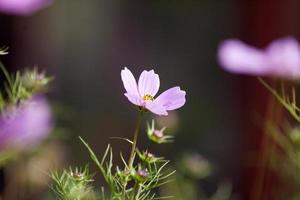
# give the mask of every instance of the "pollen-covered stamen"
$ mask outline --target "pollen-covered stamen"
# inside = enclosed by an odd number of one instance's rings
[[[154,99],[154,97],[150,95],[146,94],[148,95],[144,95],[143,100],[148,101],[153,101]]]

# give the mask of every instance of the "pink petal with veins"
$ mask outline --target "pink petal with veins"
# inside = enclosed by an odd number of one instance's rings
[[[139,78],[138,85],[139,92],[141,96],[142,97],[146,95],[150,95],[153,97],[155,96],[159,89],[160,85],[160,80],[158,74],[156,74],[155,75],[154,70],[147,71],[145,69],[141,74]]]

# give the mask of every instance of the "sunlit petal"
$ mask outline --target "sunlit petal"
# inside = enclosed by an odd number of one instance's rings
[[[121,76],[125,90],[127,91],[127,93],[132,95],[139,96],[138,90],[137,88],[137,84],[135,79],[133,75],[129,69],[125,67],[121,72]]]
[[[142,96],[148,95],[155,96],[159,89],[160,84],[160,80],[158,74],[155,74],[154,70],[148,71],[144,70],[141,74],[139,78],[138,84],[138,88],[141,96],[144,97]]]
[[[186,92],[180,89],[180,87],[174,87],[167,90],[158,96],[155,101],[158,104],[163,106],[167,110],[173,110],[177,109],[181,107],[185,104],[186,100],[185,95],[186,97]]]

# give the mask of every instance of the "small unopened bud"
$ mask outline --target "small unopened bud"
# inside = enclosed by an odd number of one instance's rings
[[[52,79],[50,78],[45,76],[45,73],[43,72],[39,73],[37,69],[32,69],[34,70],[28,70],[24,72],[21,76],[21,81],[22,85],[26,90],[28,92],[34,92],[42,90],[49,82]]]
[[[160,130],[154,130],[153,135],[154,136],[158,139],[161,139],[164,135],[163,136],[163,131],[164,129]]]
[[[147,180],[150,174],[149,173],[147,169],[148,168],[143,168],[140,166],[139,166],[137,171],[133,170],[135,171],[132,172],[133,178],[139,182],[143,182]]]
[[[148,178],[149,174],[148,170],[146,169],[141,169],[137,171],[136,174],[135,178],[140,182],[143,182]]]
[[[149,173],[147,169],[143,169],[145,170],[140,170],[137,172],[138,176],[139,176],[143,178],[145,178],[149,176]]]
[[[131,180],[132,177],[130,175],[130,171],[126,169],[127,170],[121,170],[117,165],[116,172],[119,178],[125,181],[127,181]]]
[[[154,163],[163,159],[162,157],[156,157],[151,153],[147,151],[149,150],[147,150],[143,152],[142,153],[138,151],[138,154],[141,160],[144,161],[144,162],[149,164]]]
[[[73,173],[72,171],[71,176],[72,176],[77,179],[81,179],[83,176],[83,174],[79,172],[75,172]]]
[[[91,175],[89,175],[89,170],[87,165],[85,168],[75,168],[75,170],[70,169],[69,174],[70,177],[72,177],[72,180],[80,182],[92,182],[93,180]]]
[[[160,130],[156,129],[155,128],[154,120],[152,120],[151,128],[149,124],[147,124],[147,134],[149,139],[154,142],[159,144],[172,142],[172,138],[174,138],[171,136],[166,136],[165,137],[164,132],[166,128],[167,127],[164,127],[161,129]]]

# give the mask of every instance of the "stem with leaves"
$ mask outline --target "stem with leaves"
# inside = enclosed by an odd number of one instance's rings
[[[105,192],[102,188],[100,195],[102,196],[100,200],[150,200],[167,198],[171,198],[167,196],[159,197],[156,191],[157,188],[169,182],[169,177],[176,172],[172,170],[166,170],[165,168],[169,161],[165,160],[161,157],[156,157],[152,154],[146,151],[139,151],[137,148],[137,143],[144,111],[140,110],[134,132],[133,141],[127,140],[129,139],[115,137],[115,138],[124,140],[131,143],[132,147],[130,156],[128,162],[123,158],[122,153],[119,154],[124,165],[124,169],[118,166],[114,167],[113,162],[113,155],[112,148],[109,144],[101,160],[99,160],[89,145],[80,137],[80,139],[89,152],[91,158],[98,167],[108,187],[108,192]],[[54,178],[54,187],[57,183]],[[135,160],[139,162],[135,166]],[[138,155],[137,159],[134,158]],[[152,129],[147,131],[153,131]],[[70,199],[62,199],[66,200]],[[82,200],[86,199],[78,199]]]
[[[300,111],[296,104],[296,94],[295,89],[293,86],[292,91],[292,97],[287,96],[284,89],[284,87],[282,84],[282,94],[280,94],[274,89],[265,81],[260,77],[258,77],[258,79],[267,90],[275,97],[278,101],[290,114],[296,121],[300,122],[300,116],[298,112]]]

